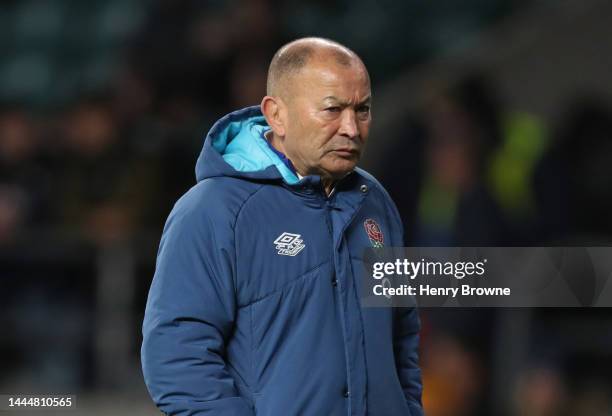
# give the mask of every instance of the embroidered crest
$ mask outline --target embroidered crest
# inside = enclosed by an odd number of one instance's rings
[[[384,246],[384,236],[379,226],[375,220],[367,218],[364,222],[364,226],[367,233],[369,239],[373,247],[380,248]]]

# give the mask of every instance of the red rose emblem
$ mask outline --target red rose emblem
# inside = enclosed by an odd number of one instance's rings
[[[383,245],[384,241],[384,237],[382,232],[378,224],[372,219],[366,219],[364,223],[365,229],[370,240],[375,247],[379,247]]]

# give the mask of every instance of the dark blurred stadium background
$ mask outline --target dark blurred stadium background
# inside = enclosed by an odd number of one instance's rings
[[[220,115],[246,105],[258,104],[264,92],[267,65],[274,51],[285,42],[304,35],[326,36],[346,44],[362,56],[370,70],[374,89],[374,126],[364,164],[391,191],[406,224],[406,245],[610,245],[612,222],[612,2],[601,0],[344,1],[292,1],[48,0],[2,0],[0,12],[0,393],[78,393],[79,414],[143,415],[156,413],[145,391],[139,368],[140,325],[163,223],[175,200],[194,183],[194,166],[205,132]],[[425,387],[424,402],[429,416],[492,415],[612,415],[612,313],[607,309],[569,309],[423,310],[422,359]]]

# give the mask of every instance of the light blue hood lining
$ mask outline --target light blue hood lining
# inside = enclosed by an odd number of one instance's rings
[[[263,116],[254,116],[243,120],[230,122],[212,140],[212,145],[215,150],[220,153],[225,161],[236,170],[240,172],[255,172],[264,170],[270,166],[274,165],[288,184],[296,184],[300,180],[273,151],[265,140],[263,134],[270,129]]]

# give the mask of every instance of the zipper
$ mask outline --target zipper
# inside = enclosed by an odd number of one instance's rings
[[[331,217],[331,211],[333,208],[331,204],[332,200],[336,193],[334,191],[329,197],[325,196],[324,190],[322,187],[322,193],[326,217],[326,221],[331,240],[332,262],[332,278],[331,282],[334,293],[337,297],[340,310],[340,315],[342,331],[343,347],[345,356],[346,384],[345,391],[351,391],[350,370],[350,362],[347,344],[346,331],[346,321],[344,309],[344,303],[339,288],[339,284],[336,272],[336,244],[334,244],[333,225],[333,221]],[[348,400],[347,407],[347,414],[350,415],[352,407],[350,397],[343,396]]]

